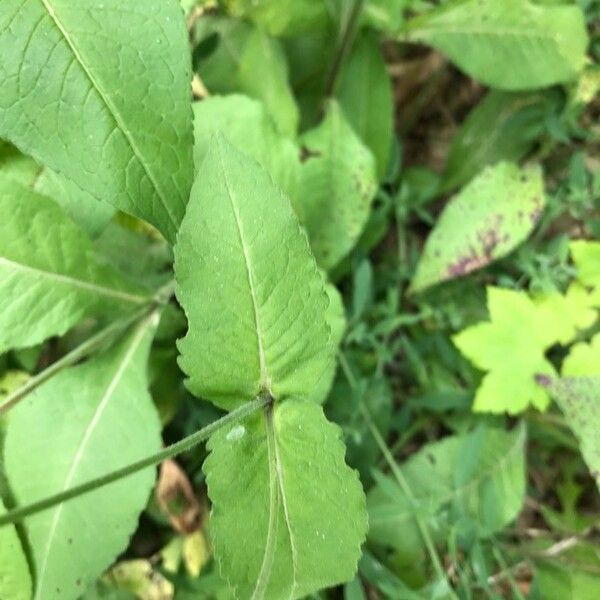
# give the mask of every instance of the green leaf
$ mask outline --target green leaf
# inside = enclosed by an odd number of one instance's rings
[[[31,596],[32,584],[27,561],[18,536],[14,526],[13,525],[0,528],[0,598],[8,600],[30,600]],[[0,496],[0,515],[6,512],[4,505]]]
[[[243,425],[238,424],[214,435],[209,442],[210,454],[205,463],[209,493],[213,506],[210,525],[216,556],[222,571],[239,598],[300,598],[318,590],[350,580],[355,572],[367,526],[364,496],[356,473],[346,466],[339,428],[326,420],[319,406],[311,402],[290,400],[254,417]]]
[[[187,336],[179,342],[180,366],[189,377],[187,384],[192,393],[204,397],[229,410],[267,391],[276,399],[290,397],[309,398],[322,377],[329,375],[334,358],[334,350],[330,342],[330,328],[327,323],[328,300],[322,275],[318,272],[307,241],[288,200],[272,182],[268,174],[253,160],[237,150],[219,134],[215,137],[211,148],[198,172],[187,211],[179,233],[175,254],[177,296],[187,315],[189,327]]]
[[[466,435],[450,437],[427,445],[400,467],[412,496],[412,500],[395,480],[380,473],[377,477],[377,484],[368,494],[367,503],[369,515],[369,539],[374,542],[391,546],[406,557],[417,555],[424,545],[414,516],[419,514],[434,541],[446,541],[451,527],[466,518],[476,522],[480,535],[488,536],[501,530],[517,516],[521,509],[525,495],[525,430],[521,426],[510,432],[489,428],[481,427]]]
[[[332,102],[322,123],[317,127],[305,133],[301,138],[303,161],[300,168],[300,181],[298,194],[293,203],[300,220],[306,229],[318,264],[325,269],[331,269],[353,248],[367,221],[377,185],[374,158],[354,132],[337,103]]]
[[[282,36],[299,35],[310,32],[324,23],[328,17],[326,2],[319,0],[262,0],[258,3],[254,0],[229,0],[228,8],[232,15],[247,18],[254,22],[274,36]]]
[[[336,95],[345,114],[354,130],[371,151],[376,159],[378,179],[382,178],[387,169],[394,127],[393,118],[394,109],[392,97],[391,84],[381,52],[377,36],[370,33],[364,33],[355,42],[352,50],[340,74],[340,78]]]
[[[536,224],[545,205],[542,174],[539,167],[520,168],[513,164],[502,162],[485,170],[448,202],[428,238],[411,285],[411,292],[417,292],[437,283],[466,275],[509,253],[528,236]]]
[[[78,229],[54,202],[14,182],[0,180],[0,352],[8,348],[32,346],[53,335],[61,335],[86,315],[106,313],[113,314],[133,309],[148,301],[148,292],[143,288],[128,281],[96,254],[89,239]]]
[[[534,584],[535,590],[543,600],[597,600],[600,583],[600,579],[597,574],[577,569],[570,565],[562,565],[557,562],[553,563],[546,561],[536,565]]]
[[[161,449],[160,424],[147,389],[146,364],[153,333],[158,321],[158,314],[152,313],[114,348],[82,365],[63,371],[36,390],[11,413],[5,447],[6,472],[18,505],[31,503],[117,469]],[[25,527],[32,554],[36,586],[34,600],[68,600],[78,598],[127,546],[131,535],[137,527],[139,513],[145,506],[154,481],[154,470],[148,469],[120,481],[28,518]]]
[[[595,375],[600,376],[600,332],[591,339],[590,343],[581,342],[572,346],[568,355],[563,362],[561,371],[562,377],[579,377]]]
[[[3,144],[0,140],[0,176],[16,181],[36,192],[51,198],[61,206],[70,217],[90,235],[95,236],[101,232],[115,213],[115,209],[107,203],[98,201],[90,194],[82,190],[72,181],[44,166],[40,166],[32,159],[23,155],[13,146],[9,144]]]
[[[598,435],[600,428],[600,377],[579,377],[558,379],[541,376],[537,380],[556,400],[565,416],[568,424],[578,438],[584,459],[597,483],[600,490],[600,439]]]
[[[405,40],[429,44],[446,55],[469,75],[492,87],[508,90],[527,90],[575,80],[585,64],[588,39],[583,12],[578,6],[544,6],[525,0],[452,0],[439,7],[407,22],[405,26]]]
[[[592,291],[592,301],[596,306],[600,307],[600,241],[575,240],[570,242],[569,247],[573,261],[577,270],[577,280],[584,286]]]
[[[279,129],[284,135],[295,136],[298,128],[299,112],[288,81],[288,67],[284,51],[279,41],[270,37],[262,30],[244,22],[228,19],[207,17],[200,20],[196,31],[200,42],[195,53],[195,67],[204,83],[212,93],[226,94],[240,92],[262,101]],[[216,43],[216,48],[206,56],[202,54],[203,44],[211,45]]]
[[[196,169],[199,169],[210,147],[213,133],[219,130],[237,148],[253,158],[268,171],[274,181],[290,198],[297,194],[299,161],[297,147],[291,140],[282,136],[278,131],[262,103],[242,95],[229,96],[212,96],[194,105],[194,131],[195,135],[194,158]]]
[[[152,223],[172,242],[184,213],[192,178],[192,132],[189,51],[183,13],[177,0],[140,0],[125,8],[120,0],[104,0],[100,3],[87,0],[4,0],[0,14],[0,48],[3,58],[0,68],[0,134],[37,161],[64,175],[95,197]]]
[[[477,367],[488,372],[477,390],[473,407],[473,411],[516,414],[526,409],[529,403],[542,410],[547,407],[550,398],[535,382],[535,376],[539,374],[554,375],[554,369],[544,356],[544,351],[556,341],[552,328],[531,299],[525,293],[490,286],[487,290],[487,298],[490,321],[479,323],[467,328],[451,338],[455,345]]]
[[[487,166],[502,161],[518,161],[528,154],[545,129],[545,120],[555,113],[561,105],[562,94],[557,90],[547,90],[542,93],[515,93],[491,90],[473,109],[462,124],[451,145],[442,184],[443,191],[448,192],[465,184]]]

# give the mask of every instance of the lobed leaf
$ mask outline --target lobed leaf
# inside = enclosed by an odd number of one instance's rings
[[[344,462],[344,449],[339,428],[326,420],[320,407],[312,402],[289,400],[247,421],[217,433],[209,441],[210,454],[204,465],[210,496],[213,503],[210,526],[217,559],[225,576],[239,598],[260,599],[300,598],[327,587],[349,580],[353,577],[367,527],[364,496],[357,475]]]
[[[152,337],[159,317],[153,312],[115,347],[79,366],[63,371],[37,389],[11,413],[5,445],[6,472],[18,506],[31,503],[117,469],[157,451],[161,448],[160,423],[147,388],[146,367]],[[127,546],[153,485],[154,471],[149,469],[27,518],[25,528],[32,555],[35,584],[34,600],[68,600],[78,598]]]
[[[490,321],[476,324],[453,336],[452,340],[462,353],[477,367],[488,372],[476,392],[473,410],[497,413],[506,412],[513,414],[522,412],[530,403],[542,410],[548,405],[549,397],[535,382],[536,374],[554,375],[554,369],[546,359],[544,353],[546,349],[556,342],[556,330],[549,328],[544,313],[538,310],[526,293],[505,289],[490,287],[486,290]]]
[[[528,236],[537,223],[545,204],[542,173],[539,167],[520,168],[510,163],[502,162],[485,170],[460,192],[448,202],[428,238],[411,284],[411,292],[417,292],[437,283],[466,275],[509,253]]]
[[[79,230],[53,201],[30,190],[15,182],[0,180],[0,352],[9,348],[32,346],[54,335],[61,335],[86,315],[108,313],[113,314],[130,310],[148,302],[148,291],[126,279],[110,266],[95,252],[89,239]]]
[[[492,87],[507,90],[527,90],[575,80],[585,64],[588,39],[583,12],[579,6],[567,5],[550,6],[537,4],[529,0],[451,0],[438,8],[430,11],[406,23],[405,30],[405,39],[430,45],[446,55],[469,75]]]
[[[237,150],[220,134],[215,136],[211,148],[198,172],[187,211],[179,233],[175,253],[177,296],[187,315],[189,327],[186,337],[179,341],[180,366],[188,376],[187,385],[192,393],[206,398],[228,410],[265,392],[278,400],[290,397],[309,398],[322,378],[329,376],[334,357],[327,320],[328,302],[322,275],[318,271],[304,235],[288,200],[272,182],[268,174],[253,160]]]
[[[330,102],[325,118],[319,126],[306,132],[300,139],[304,157],[300,169],[299,191],[293,203],[300,220],[306,229],[318,264],[325,269],[330,269],[349,253],[357,241],[367,221],[377,185],[374,158],[355,133],[336,102]]]
[[[0,134],[37,161],[66,176],[91,195],[150,222],[172,242],[184,213],[192,178],[192,132],[189,52],[183,13],[177,0],[124,2],[119,0],[4,0],[0,12],[0,48],[3,58],[0,68]]]

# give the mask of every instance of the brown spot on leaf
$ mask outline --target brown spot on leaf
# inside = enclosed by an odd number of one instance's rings
[[[304,146],[300,147],[300,162],[304,163],[311,158],[316,158],[321,156],[323,154],[317,150],[312,150]]]

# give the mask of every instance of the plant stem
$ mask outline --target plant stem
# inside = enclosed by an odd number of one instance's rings
[[[324,91],[324,95],[325,99],[329,98],[334,95],[339,74],[353,41],[356,30],[356,26],[363,6],[364,0],[354,0],[354,3],[350,11],[344,27],[339,44],[336,50],[332,64],[327,75]]]
[[[205,440],[216,431],[232,423],[238,422],[261,409],[273,400],[269,397],[262,396],[243,405],[217,420],[192,434],[154,454],[112,472],[31,504],[10,511],[0,516],[0,527],[21,521],[30,516],[119,480],[149,467],[154,466],[164,461],[190,449]]]
[[[414,517],[427,550],[435,570],[440,579],[446,582],[449,595],[454,599],[459,600],[448,581],[440,559],[428,529],[425,523],[418,513],[415,499],[409,485],[397,464],[377,426],[374,422],[369,411],[361,397],[359,400],[359,407],[374,438],[400,487],[412,506]],[[356,386],[356,379],[343,353],[339,352],[339,356],[340,364],[349,383],[352,388]]]
[[[36,388],[63,369],[70,366],[87,357],[107,341],[115,338],[129,327],[147,315],[158,306],[167,303],[174,291],[174,281],[170,281],[159,289],[147,305],[130,315],[112,323],[98,332],[45,369],[32,377],[22,386],[7,396],[0,406],[0,415],[7,412]]]

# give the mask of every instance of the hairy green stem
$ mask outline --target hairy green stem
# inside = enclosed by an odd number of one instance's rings
[[[158,306],[167,303],[174,291],[174,281],[170,281],[159,289],[144,307],[136,312],[110,324],[39,373],[30,378],[25,384],[7,396],[0,406],[0,415],[6,413],[31,392],[63,369],[72,365],[87,357],[106,342],[116,338],[125,330],[146,316]]]
[[[412,506],[414,517],[437,575],[441,580],[446,582],[446,584],[449,596],[457,600],[458,598],[449,582],[428,529],[425,523],[418,513],[416,507],[416,502],[409,485],[397,464],[386,443],[361,397],[359,400],[359,407],[370,431],[400,487]],[[343,353],[339,352],[339,356],[340,364],[349,384],[353,389],[356,385],[356,379]]]
[[[31,504],[14,509],[0,516],[0,527],[22,521],[26,518],[62,503],[95,490],[147,468],[158,464],[165,460],[187,451],[205,440],[218,430],[230,424],[240,421],[263,408],[272,401],[270,397],[260,397],[243,405],[203,428],[156,453],[112,472]]]

